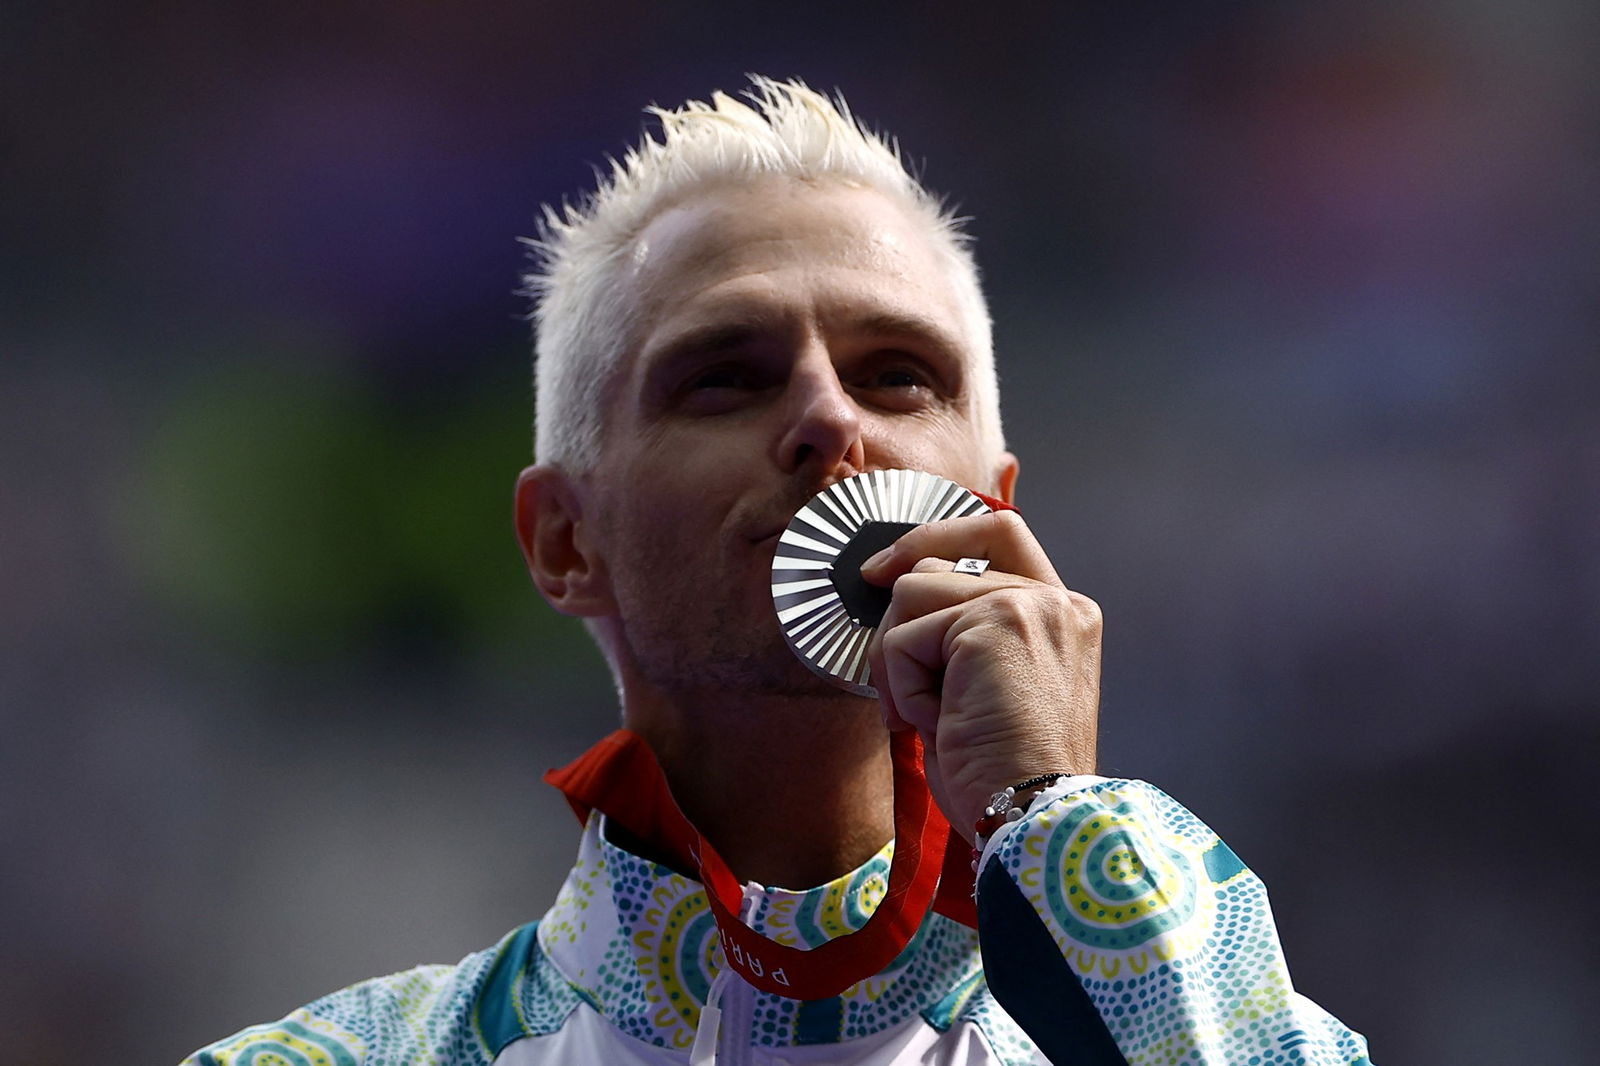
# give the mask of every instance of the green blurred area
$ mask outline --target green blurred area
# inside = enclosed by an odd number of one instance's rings
[[[464,385],[398,398],[336,360],[227,359],[183,382],[172,392],[133,464],[136,473],[119,502],[121,541],[131,567],[157,602],[246,655],[299,660],[357,656],[485,660],[502,664],[532,654],[555,668],[568,664],[587,639],[578,624],[561,618],[543,604],[528,580],[511,528],[511,487],[529,453],[531,398],[524,380],[473,375]]]

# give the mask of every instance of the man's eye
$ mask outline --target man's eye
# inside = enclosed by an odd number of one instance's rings
[[[688,384],[689,390],[724,389],[739,389],[751,387],[751,377],[745,368],[734,366],[718,366],[704,370],[692,377]]]
[[[897,389],[918,387],[927,384],[924,377],[908,369],[900,368],[895,368],[882,371],[875,376],[874,383],[877,387]]]
[[[913,363],[897,362],[871,369],[862,379],[865,388],[892,393],[901,393],[919,390],[930,390],[934,388],[934,380],[928,371]]]
[[[687,376],[677,394],[682,411],[695,414],[716,414],[741,409],[758,400],[774,384],[759,366],[736,362],[712,365],[696,371]]]

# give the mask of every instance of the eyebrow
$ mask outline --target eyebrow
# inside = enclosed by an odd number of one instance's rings
[[[651,367],[667,367],[686,357],[712,356],[735,351],[745,347],[760,336],[767,327],[763,323],[750,319],[720,321],[690,328],[670,338],[645,356]]]
[[[963,347],[957,339],[932,320],[921,316],[891,312],[872,312],[850,319],[850,327],[856,331],[871,334],[907,336],[917,338],[931,345],[957,368],[964,368],[966,360]]]
[[[659,380],[664,375],[670,376],[683,363],[740,352],[789,326],[787,319],[757,312],[741,313],[687,328],[669,337],[644,355],[647,380]],[[856,314],[843,314],[834,319],[833,328],[866,335],[914,339],[929,350],[929,356],[942,366],[954,391],[961,391],[958,383],[964,382],[969,355],[960,340],[932,319],[918,314],[887,310],[871,310]]]

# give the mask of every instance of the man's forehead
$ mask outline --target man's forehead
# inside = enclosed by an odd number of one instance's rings
[[[795,288],[815,284],[815,294],[861,304],[849,313],[855,317],[873,312],[944,323],[946,332],[957,338],[962,333],[957,299],[948,261],[939,254],[926,222],[878,191],[835,181],[816,183],[774,176],[743,184],[725,183],[705,190],[660,212],[641,232],[633,249],[631,267],[622,281],[630,314],[633,349],[666,320],[679,320],[692,312],[745,303],[766,287],[778,298],[794,295]]]
[[[750,182],[726,182],[707,187],[659,212],[637,236],[630,257],[633,277],[649,282],[661,278],[684,279],[687,274],[709,276],[784,263],[803,262],[904,276],[939,269],[937,253],[926,227],[899,203],[875,190],[834,180],[816,182],[772,175]]]

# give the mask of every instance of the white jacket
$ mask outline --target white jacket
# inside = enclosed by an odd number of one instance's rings
[[[836,1063],[869,1066],[956,1064],[1155,1066],[1159,1063],[1367,1064],[1365,1042],[1291,988],[1262,885],[1206,826],[1165,794],[1145,783],[1078,776],[1044,793],[985,848],[978,885],[979,933],[931,913],[913,942],[888,968],[831,999],[803,1002],[759,992],[722,967],[715,928],[700,884],[608,843],[597,815],[585,829],[577,861],[550,912],[455,966],[424,967],[349,987],[276,1022],[251,1028],[194,1054],[184,1066],[234,1066],[281,1059],[310,1066],[351,1066],[427,1062],[460,1066],[578,1064],[681,1066],[714,1058],[720,1066]],[[809,948],[862,925],[883,896],[892,845],[857,871],[803,893],[748,884],[741,918],[778,942]]]

